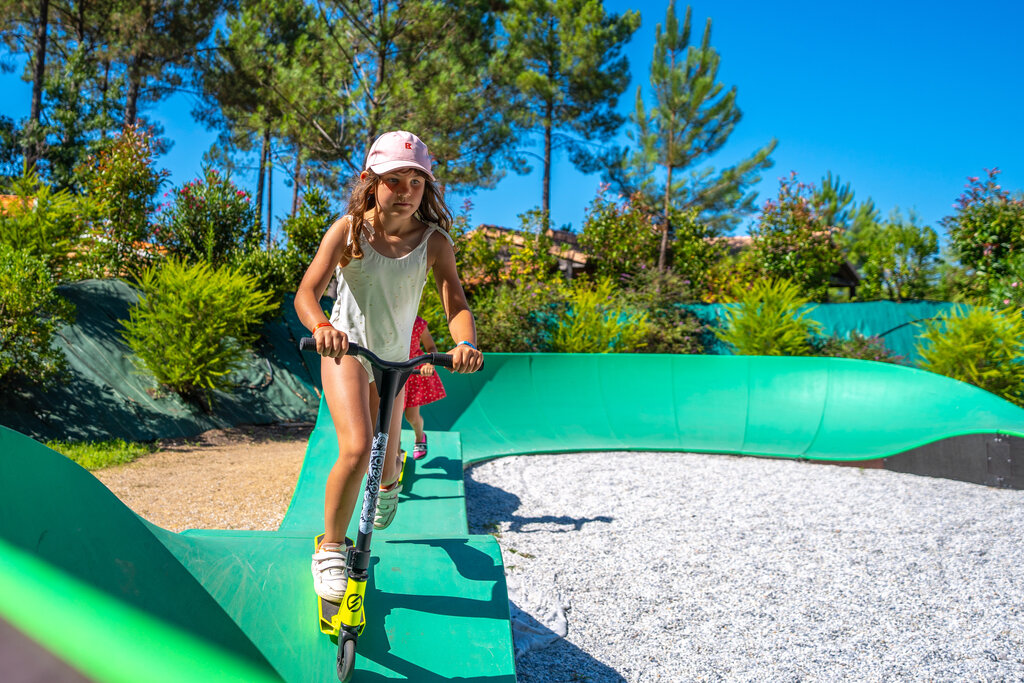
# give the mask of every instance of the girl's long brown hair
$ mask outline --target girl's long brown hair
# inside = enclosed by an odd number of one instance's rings
[[[362,259],[363,251],[360,245],[360,237],[366,232],[365,219],[366,212],[375,207],[375,191],[381,176],[367,168],[365,178],[358,176],[353,180],[345,214],[352,215],[352,227],[348,241],[343,252],[343,260]],[[420,172],[420,176],[424,181],[424,191],[421,203],[413,217],[427,224],[436,224],[448,234],[453,222],[452,215],[445,203],[439,185]]]

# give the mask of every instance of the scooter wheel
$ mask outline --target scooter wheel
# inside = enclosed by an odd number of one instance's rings
[[[337,661],[337,673],[339,681],[346,683],[351,679],[354,667],[356,640],[350,636],[346,638],[344,630],[339,639],[339,645]]]

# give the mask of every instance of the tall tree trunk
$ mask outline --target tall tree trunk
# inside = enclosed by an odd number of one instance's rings
[[[293,175],[293,198],[292,203],[291,216],[295,216],[298,210],[301,185],[302,164],[301,161],[301,147],[296,145],[295,156],[295,165]]]
[[[673,166],[670,164],[666,164],[667,172],[666,187],[664,201],[664,214],[663,231],[659,253],[658,268],[660,272],[666,271],[666,258],[668,242],[670,209],[671,205],[671,187]]]
[[[36,28],[36,49],[33,67],[33,80],[30,111],[30,122],[36,132],[41,128],[42,93],[45,75],[45,62],[47,46],[49,0],[40,0],[39,7],[39,22]],[[24,149],[25,160],[29,168],[33,168],[42,154],[42,142],[37,140]]]
[[[124,123],[127,126],[136,124],[137,119],[137,109],[139,96],[141,89],[141,74],[139,73],[137,64],[138,58],[134,57],[128,71],[129,77],[129,84],[126,96]]]
[[[545,221],[550,221],[550,196],[551,174],[552,142],[552,127],[551,120],[553,109],[553,103],[549,102],[546,105],[546,121],[544,129],[544,161],[542,203],[542,210]]]
[[[269,150],[269,129],[264,132],[262,143],[255,200],[256,210],[255,223],[257,227],[262,225],[262,214],[265,174]]]
[[[104,114],[108,113],[108,106],[109,83],[110,81],[109,76],[111,67],[110,62],[105,60],[103,74],[100,84],[101,108]],[[107,127],[105,125],[100,133],[101,139],[106,140],[108,133]]]
[[[271,244],[272,222],[273,213],[272,208],[272,176],[273,168],[272,151],[268,146],[267,182],[267,209],[266,232],[266,247],[269,251]]]

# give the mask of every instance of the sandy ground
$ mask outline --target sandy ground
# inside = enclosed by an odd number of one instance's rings
[[[273,530],[278,527],[290,502],[301,466],[312,424],[299,425],[245,426],[224,430],[212,430],[191,439],[164,440],[158,451],[128,464],[95,471],[95,475],[126,504],[145,519],[166,529],[176,532],[193,528]]]

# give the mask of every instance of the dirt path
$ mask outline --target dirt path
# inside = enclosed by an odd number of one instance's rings
[[[273,530],[280,524],[292,496],[304,455],[311,425],[289,426],[246,426],[223,430],[213,430],[191,439],[164,440],[159,451],[128,464],[96,471],[95,475],[126,504],[146,520],[172,531],[197,528]]]

